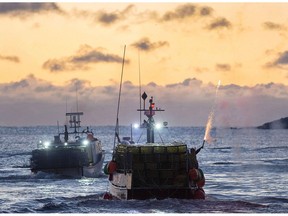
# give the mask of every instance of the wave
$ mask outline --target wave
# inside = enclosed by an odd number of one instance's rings
[[[217,165],[234,165],[238,163],[230,162],[215,162],[212,164]]]
[[[15,165],[11,167],[13,168],[30,168],[30,164],[25,164],[21,165]]]
[[[225,197],[218,199],[211,195],[207,195],[206,200],[190,200],[169,198],[162,200],[153,199],[145,200],[107,200],[103,199],[103,191],[101,192],[84,196],[62,197],[44,198],[36,199],[29,201],[29,205],[26,203],[17,204],[17,208],[9,212],[2,210],[2,213],[12,213],[10,212],[19,213],[70,213],[104,213],[256,213],[279,212],[285,212],[285,206],[277,210],[277,207],[282,205],[288,203],[288,198],[282,198],[272,197],[246,201],[247,200],[225,200]]]
[[[268,152],[272,150],[282,150],[287,151],[288,147],[288,146],[268,146],[270,147],[266,147],[256,148],[253,150],[258,151]]]
[[[221,150],[229,150],[233,148],[231,147],[215,147],[210,149]]]
[[[52,213],[58,213],[60,211],[71,212],[69,205],[64,202],[56,203],[52,201],[50,202],[46,203],[40,208],[35,210],[39,212]]]
[[[9,153],[3,154],[2,153],[1,158],[5,158],[19,156],[24,156],[31,155],[31,151],[27,152],[21,152]]]
[[[14,182],[19,182],[19,180],[32,180],[45,179],[49,180],[58,179],[78,179],[78,178],[56,174],[42,172],[38,172],[37,174],[32,173],[27,175],[16,175],[2,176],[0,177],[0,181],[7,181],[11,182],[16,181]],[[9,173],[8,171],[7,173]]]
[[[270,158],[272,159],[266,159],[262,160],[263,162],[268,163],[275,165],[285,165],[285,167],[288,163],[288,158],[282,159]]]
[[[195,212],[208,213],[217,213],[221,212],[232,213],[247,213],[264,212],[269,205],[265,205],[246,201],[232,201],[214,200],[210,198],[207,200],[190,200],[174,199],[170,198],[162,200],[151,199],[147,200],[103,200],[103,194],[96,194],[94,195],[84,196],[80,196],[69,198],[65,198],[66,202],[70,205],[79,207],[76,212],[110,213],[191,213]],[[57,208],[61,209],[66,207],[60,206],[48,205],[48,210]]]
[[[40,171],[35,174],[31,174],[31,178],[36,179],[79,179],[82,177],[76,177],[64,175],[52,173],[48,173]]]
[[[267,202],[276,203],[274,202],[281,203],[287,203],[288,205],[288,198],[284,197],[286,198],[282,197],[267,197],[263,198],[264,203],[265,202]]]

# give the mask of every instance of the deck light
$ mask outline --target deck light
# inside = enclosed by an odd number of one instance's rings
[[[139,124],[135,123],[136,124],[133,124],[134,129],[138,129],[139,128]]]
[[[157,129],[161,129],[162,127],[163,126],[159,123],[156,123],[155,128]]]
[[[50,146],[50,142],[48,141],[46,141],[43,143],[45,148],[48,148]]]
[[[84,139],[82,143],[85,147],[86,146],[90,143],[89,142],[86,138],[85,141]]]

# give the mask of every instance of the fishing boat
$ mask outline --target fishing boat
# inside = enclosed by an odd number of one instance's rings
[[[180,142],[166,143],[162,142],[156,143],[154,139],[154,130],[156,126],[154,119],[155,113],[165,111],[156,107],[152,96],[149,100],[149,106],[147,110],[145,107],[145,102],[147,95],[145,92],[141,95],[144,102],[144,108],[136,110],[142,112],[148,119],[143,121],[141,127],[146,129],[146,143],[137,143],[126,137],[122,140],[119,137],[117,130],[115,130],[115,135],[117,142],[113,151],[112,160],[107,163],[104,168],[104,173],[109,176],[109,185],[108,190],[104,195],[104,199],[112,199],[114,198],[127,200],[132,199],[163,199],[168,198],[191,199],[205,199],[205,193],[203,189],[205,182],[205,178],[203,172],[199,167],[196,155],[204,146],[205,140],[200,148],[188,148],[187,144]],[[167,127],[168,122],[164,122],[162,126]]]
[[[74,130],[69,133],[67,125],[64,126],[64,131],[55,136],[53,141],[40,141],[37,146],[37,149],[32,151],[32,156],[30,159],[30,168],[33,173],[42,172],[59,174],[72,177],[98,177],[102,171],[102,167],[105,155],[105,152],[102,148],[101,141],[95,137],[92,131],[88,127],[82,131],[80,123],[81,123],[80,117],[84,112],[73,112],[71,113],[66,113],[66,117],[69,118],[70,129]]]

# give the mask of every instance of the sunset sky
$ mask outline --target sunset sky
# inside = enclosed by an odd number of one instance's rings
[[[76,2],[8,3],[0,2],[0,13],[0,126],[45,125],[55,125],[57,120],[64,125],[66,106],[68,111],[76,111],[76,96],[78,100],[78,109],[84,112],[83,124],[98,125],[115,125],[118,94],[124,48],[126,46],[122,93],[120,108],[120,124],[127,125],[140,119],[136,110],[139,106],[139,69],[141,73],[142,90],[147,92],[148,96],[154,96],[156,105],[167,111],[158,116],[160,121],[168,121],[171,126],[205,126],[211,108],[215,105],[215,125],[224,126],[256,126],[288,115],[288,3],[257,2],[253,3],[244,2],[232,3],[227,2],[211,3],[204,2],[154,3],[125,2],[119,3],[89,2],[84,3]],[[219,79],[221,83],[216,99],[215,90]]]

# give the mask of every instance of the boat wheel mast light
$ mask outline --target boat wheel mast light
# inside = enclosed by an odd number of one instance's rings
[[[144,111],[144,116],[145,114],[148,118],[148,120],[144,120],[144,121],[141,125],[142,128],[146,128],[147,130],[147,143],[154,143],[154,131],[155,127],[157,129],[162,128],[162,126],[161,124],[155,124],[155,122],[153,116],[159,111],[166,111],[162,109],[157,107],[155,109],[155,104],[153,101],[153,95],[149,100],[149,107],[147,110],[145,107],[145,101],[147,98],[147,94],[144,92],[142,95],[143,102],[144,104],[144,109],[139,109],[136,111]],[[167,127],[168,123],[164,121],[163,126],[166,127]]]

